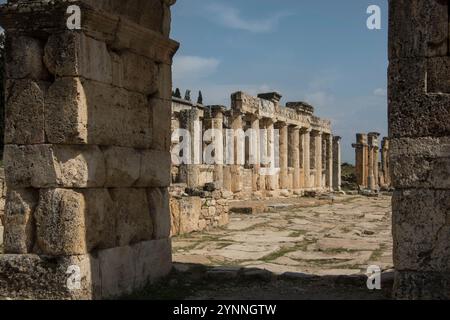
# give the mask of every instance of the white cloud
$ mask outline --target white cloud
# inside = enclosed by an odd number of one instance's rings
[[[376,96],[382,97],[386,97],[387,95],[387,90],[382,88],[378,88],[374,90],[373,94]]]
[[[219,59],[213,58],[208,58],[196,56],[175,56],[173,64],[173,76],[175,81],[177,81],[188,78],[193,79],[198,79],[207,77],[212,74],[216,71],[220,63]]]
[[[245,18],[241,16],[241,12],[237,9],[228,5],[220,3],[214,3],[206,7],[206,8],[211,20],[224,26],[228,28],[258,33],[262,33],[272,31],[276,27],[279,22],[281,18],[288,16],[290,14],[278,12],[273,15],[269,17],[261,18],[258,20],[254,19],[250,20]]]
[[[317,91],[315,92],[306,93],[305,95],[305,101],[317,108],[322,108],[331,107],[334,103],[334,97],[330,94],[324,91]]]

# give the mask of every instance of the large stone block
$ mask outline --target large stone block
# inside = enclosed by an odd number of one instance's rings
[[[9,190],[8,192],[5,213],[5,223],[4,244],[5,252],[13,254],[22,254],[31,253],[34,245],[35,233],[34,212],[38,203],[38,191],[30,189],[24,189],[20,190]]]
[[[131,246],[127,246],[100,251],[98,257],[101,273],[101,297],[118,297],[122,295],[129,294],[136,290],[140,289],[149,284],[168,275],[172,268],[171,245],[170,239],[163,239],[151,241],[141,242]]]
[[[152,218],[150,211],[150,205],[147,196],[146,189],[143,188],[139,189],[126,188],[122,189],[111,189],[110,193],[114,203],[114,212],[111,214],[115,214],[116,218],[116,232],[117,246],[123,246],[153,239],[154,229]]]
[[[153,135],[152,142],[152,149],[163,151],[170,151],[171,143],[171,119],[172,115],[171,108],[171,102],[168,100],[164,100],[157,98],[150,99],[150,104],[152,108],[153,118],[152,131]]]
[[[80,32],[67,31],[67,32],[52,34],[49,38],[45,46],[44,62],[49,71],[56,77],[82,77],[88,79],[102,82],[112,84],[113,74],[112,59],[105,43],[86,36]]]
[[[45,142],[44,121],[44,104],[46,92],[49,83],[43,82],[36,82],[32,80],[7,80],[6,85],[6,94],[7,98],[5,112],[5,144],[37,144]]]
[[[149,148],[152,143],[152,115],[150,106],[146,96],[101,83],[77,78],[63,78],[56,80],[49,90],[48,100],[46,102],[46,132],[49,142],[60,144],[84,144],[111,145],[140,148]]]
[[[450,123],[448,120],[450,117],[450,94],[430,92],[431,88],[427,88],[427,75],[433,79],[430,83],[438,83],[436,73],[427,70],[438,70],[443,59],[406,59],[404,60],[391,60],[389,68],[389,124],[390,136],[394,138],[407,137],[440,136],[450,136]],[[441,79],[442,85],[435,85],[434,88],[439,91],[443,89],[446,90],[448,80],[445,77]]]
[[[87,218],[86,213],[88,205],[82,193],[74,190],[66,189],[42,189],[40,193],[40,200],[35,214],[36,222],[36,243],[38,248],[38,252],[46,255],[55,256],[82,255],[88,252],[86,220]]]
[[[404,138],[391,140],[390,160],[391,170],[393,178],[393,184],[395,188],[427,188],[450,189],[450,137],[440,137],[434,138],[428,137],[426,138]]]
[[[42,257],[35,255],[0,255],[0,298],[15,299],[41,299],[45,300],[74,299],[94,299],[100,297],[100,274],[97,260],[87,255],[82,255],[67,257],[53,258]],[[80,275],[79,281],[80,289],[69,288],[68,284],[73,283],[70,278],[68,271],[73,271],[73,266],[79,267]],[[77,280],[76,276],[73,280]]]
[[[393,293],[393,298],[401,300],[446,300],[450,299],[450,273],[432,272],[399,271],[401,272],[396,272]]]
[[[6,40],[6,60],[5,64],[6,78],[13,79],[22,79],[45,80],[49,78],[49,75],[43,63],[43,44],[41,40],[25,36],[16,36],[12,37],[8,36]]]
[[[421,272],[434,271],[439,272],[450,271],[450,226],[448,218],[450,211],[450,190],[412,189],[414,190],[398,190],[394,192],[393,201],[393,229],[394,251],[394,263],[397,271],[423,271]]]
[[[103,151],[107,173],[106,174],[106,186],[111,187],[131,187],[136,183],[140,176],[141,160],[142,156],[140,151],[131,148],[115,147],[105,147]]]
[[[199,222],[201,214],[202,203],[201,198],[197,197],[188,197],[186,198],[182,198],[179,203],[180,207],[179,226],[179,234],[187,234],[193,232],[198,231],[199,226]]]
[[[124,88],[128,90],[139,92],[146,95],[152,95],[156,93],[158,89],[157,85],[158,83],[159,72],[158,65],[147,57],[135,54],[128,51],[113,53],[113,85]]]
[[[62,144],[79,144],[88,143],[88,123],[91,119],[88,118],[88,103],[85,91],[82,83],[79,78],[62,78],[56,80],[49,89],[45,107],[45,118],[46,134],[48,142]]]
[[[37,253],[56,256],[84,254],[100,249],[106,249],[118,246],[124,246],[153,239],[153,223],[146,189],[137,189],[125,188],[123,189],[42,189],[40,193],[40,201],[36,211],[37,239]]]
[[[99,41],[77,32],[68,31],[64,33],[55,34],[50,37],[46,45],[44,60],[51,73],[58,77],[80,77],[86,79],[93,80],[127,89],[127,90],[139,92],[145,95],[153,95],[157,90],[158,67],[156,63],[146,57],[132,53],[128,51],[110,51],[105,42]]]
[[[140,177],[135,186],[144,187],[169,187],[171,180],[170,172],[171,168],[171,156],[170,152],[159,151],[153,150],[146,150],[142,152],[141,167]]]
[[[26,146],[6,145],[4,154],[5,170],[7,183],[12,187],[17,188],[26,188],[31,187],[38,188],[61,187],[74,188],[97,187],[104,185],[106,172],[103,154],[98,146],[77,146],[55,145],[30,145]]]
[[[171,217],[169,205],[169,194],[167,188],[153,188],[147,190],[148,199],[150,208],[150,212],[154,226],[154,239],[162,239],[169,238],[170,234],[171,224]]]
[[[118,15],[151,30],[161,33],[164,19],[164,7],[168,7],[170,3],[174,3],[174,1],[161,0],[157,1],[139,0],[130,0],[126,1],[116,0],[88,0],[89,3],[96,7],[111,13]]]
[[[171,247],[170,239],[163,239],[154,241],[141,242],[134,245],[98,251],[95,255],[81,255],[51,258],[35,255],[0,255],[0,298],[17,299],[96,299],[117,298],[134,292],[168,275],[172,268]],[[80,271],[78,278],[73,271]],[[73,285],[79,284],[79,288]]]
[[[419,0],[398,0],[389,2],[389,14],[390,18],[389,29],[389,59],[397,58],[416,57],[446,56],[448,51],[449,29],[449,16],[448,1],[442,0],[431,0],[427,1]]]

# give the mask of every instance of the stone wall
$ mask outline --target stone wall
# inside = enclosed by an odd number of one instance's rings
[[[200,231],[209,230],[213,228],[222,227],[229,223],[229,200],[232,198],[230,193],[217,190],[211,191],[195,191],[191,190],[191,194],[185,193],[186,185],[173,185],[170,190],[171,233],[172,236],[186,234]]]
[[[7,254],[0,257],[0,297],[51,298],[102,298],[129,293],[167,274],[171,268],[170,218],[168,188],[170,184],[170,116],[172,58],[179,45],[169,38],[171,0],[60,1],[10,1],[0,9],[0,22],[7,35],[6,85],[7,89],[5,151],[4,156],[6,183],[8,188],[4,224],[4,249]],[[69,30],[66,26],[68,4],[80,6],[82,18],[81,30]],[[70,272],[79,280],[73,287],[68,284]]]
[[[450,62],[449,49],[449,1],[390,0],[389,51],[389,126],[391,142],[391,162],[393,183],[396,190],[393,199],[393,215],[394,261],[396,272],[394,295],[400,299],[450,299],[450,293],[450,104],[449,69]]]

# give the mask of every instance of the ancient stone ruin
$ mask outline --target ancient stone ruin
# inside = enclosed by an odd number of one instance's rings
[[[383,138],[380,151],[379,138],[380,134],[373,132],[368,134],[364,134],[360,133],[356,135],[357,143],[352,145],[355,150],[355,167],[357,182],[360,189],[364,190],[368,190],[376,192],[380,190],[387,190],[391,188],[390,166],[389,155],[389,138]],[[380,153],[381,155],[381,163],[380,160]]]
[[[6,183],[8,189],[4,222],[5,255],[0,255],[0,297],[47,298],[104,298],[129,293],[167,274],[171,269],[171,254],[169,201],[167,188],[170,184],[170,156],[171,72],[172,58],[179,44],[169,39],[171,0],[10,1],[0,11],[0,22],[7,35],[7,86],[5,167]],[[81,28],[73,30],[67,28],[68,5],[77,5],[81,14]]]
[[[171,66],[178,44],[169,39],[171,0],[120,0],[40,1],[10,0],[0,11],[0,23],[7,33],[7,95],[5,169],[7,193],[5,213],[0,218],[4,227],[5,254],[0,256],[0,297],[27,298],[104,298],[129,293],[168,274],[171,268],[171,250],[170,231],[179,233],[226,222],[226,199],[241,199],[339,190],[339,138],[332,136],[329,122],[315,117],[311,106],[300,102],[279,106],[280,94],[268,93],[253,97],[241,92],[232,95],[231,110],[220,106],[205,107],[174,99],[174,113],[171,117]],[[377,134],[359,135],[356,145],[359,183],[370,188],[389,184],[390,175],[395,189],[393,200],[393,227],[395,278],[394,296],[399,299],[450,299],[450,169],[449,4],[447,0],[390,0],[389,44],[389,140],[385,140],[382,149],[382,176],[378,175]],[[205,165],[199,159],[200,145],[193,143],[191,157],[199,161],[171,167],[170,145],[183,142],[171,140],[171,118],[173,127],[186,128],[194,137],[203,134],[203,127],[242,129],[268,129],[269,134],[262,136],[262,153],[271,160],[265,165],[246,163],[247,148],[232,148],[233,156],[243,162]],[[172,206],[184,212],[199,208],[202,216],[186,227],[170,222],[168,189],[172,180]],[[80,29],[67,29],[68,5],[78,5],[82,14]],[[200,198],[196,205],[179,203],[176,184],[186,185],[191,196]],[[279,159],[274,159],[274,130],[279,130]],[[271,175],[261,174],[261,169],[280,169]],[[223,215],[211,209],[223,206]]]
[[[281,197],[299,196],[309,193],[317,194],[325,192],[340,191],[341,186],[340,171],[340,137],[333,137],[330,122],[314,116],[314,108],[303,102],[290,102],[285,106],[280,106],[281,95],[277,93],[264,93],[254,97],[242,92],[236,92],[231,95],[231,107],[219,106],[205,106],[193,103],[189,100],[173,97],[172,108],[172,133],[181,128],[189,132],[191,147],[189,151],[192,162],[172,166],[171,206],[172,210],[172,234],[186,233],[224,225],[228,223],[228,200],[261,199],[268,197]],[[211,164],[206,163],[203,157],[204,151],[211,145],[215,145],[215,163]],[[183,141],[174,133],[171,150],[176,150]],[[203,139],[208,129],[219,129],[214,139]],[[239,133],[247,136],[240,144],[237,139]],[[270,161],[262,164],[259,157],[269,157]],[[227,155],[227,147],[232,143],[232,152]],[[272,168],[280,169],[270,173],[263,170]],[[275,130],[279,131],[279,137],[272,134]],[[185,188],[187,193],[182,197]]]
[[[390,160],[395,191],[393,201],[394,264],[397,272],[394,291],[395,297],[401,299],[450,299],[450,130],[449,43],[449,0],[390,0],[389,4],[390,10],[389,39],[389,123],[391,150]]]

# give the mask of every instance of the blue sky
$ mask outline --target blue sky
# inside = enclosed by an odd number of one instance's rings
[[[341,1],[319,0],[178,0],[173,9],[172,38],[180,42],[181,46],[174,60],[174,86],[182,90],[191,89],[195,98],[197,90],[202,89],[205,104],[230,104],[230,93],[241,90],[252,94],[275,90],[284,95],[283,102],[303,100],[315,105],[317,115],[332,120],[335,134],[343,136],[343,161],[354,162],[354,151],[351,146],[357,132],[377,131],[383,135],[387,135],[387,99],[386,95],[387,75],[387,0],[345,0]],[[382,12],[382,30],[368,30],[366,26],[368,15],[366,11],[369,5],[380,5]]]

